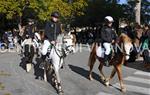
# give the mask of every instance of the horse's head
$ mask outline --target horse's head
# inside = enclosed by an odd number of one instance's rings
[[[67,52],[74,53],[75,51],[75,43],[73,41],[73,36],[71,35],[64,35],[63,39],[63,43],[64,47]]]
[[[123,50],[122,48],[124,55],[125,53],[126,59],[127,60],[128,60],[130,55],[131,49],[133,48],[132,41],[126,34],[122,33],[119,38],[119,44],[122,44],[123,46]]]

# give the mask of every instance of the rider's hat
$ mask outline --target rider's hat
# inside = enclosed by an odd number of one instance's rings
[[[110,22],[114,22],[114,21],[113,17],[109,16],[106,16],[105,19],[105,21]]]
[[[59,18],[60,16],[59,12],[56,11],[51,13],[51,17]]]

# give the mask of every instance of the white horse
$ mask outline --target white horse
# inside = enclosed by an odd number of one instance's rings
[[[64,59],[69,53],[73,53],[75,49],[73,46],[73,42],[72,44],[73,41],[71,41],[72,39],[70,38],[69,40],[67,37],[67,39],[64,37],[68,35],[63,36],[65,35],[63,34],[62,34],[58,36],[57,39],[57,44],[55,45],[51,45],[48,51],[48,57],[47,55],[46,60],[45,64],[46,63],[44,67],[44,80],[47,81],[47,73],[49,70],[53,70],[54,72],[53,77],[54,75],[53,80],[53,82],[55,87],[59,94],[62,93],[63,93],[62,87],[61,86],[61,82],[59,73],[59,69],[62,67],[64,60]]]

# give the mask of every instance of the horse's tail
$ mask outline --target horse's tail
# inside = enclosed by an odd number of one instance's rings
[[[92,49],[89,57],[88,65],[89,67],[93,65],[94,65],[94,64],[96,60],[96,53],[97,43],[95,43],[97,42],[93,43]]]

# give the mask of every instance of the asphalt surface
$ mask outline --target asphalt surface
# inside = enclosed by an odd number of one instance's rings
[[[128,66],[122,66],[123,76],[124,81],[127,88],[127,92],[125,93],[120,92],[120,86],[118,86],[118,78],[116,74],[115,76],[111,82],[112,86],[108,87],[107,87],[100,81],[99,77],[98,64],[98,60],[96,63],[93,70],[93,74],[94,80],[90,82],[87,78],[88,74],[88,65],[87,67],[89,52],[88,50],[82,50],[84,51],[79,51],[73,55],[69,55],[65,60],[64,68],[60,70],[60,73],[62,82],[62,86],[64,91],[64,95],[150,95],[150,70],[145,69],[143,64],[139,59],[137,62],[133,63],[129,63]],[[32,67],[32,69],[28,74],[20,65],[21,61],[22,61],[20,56],[16,53],[10,53],[6,52],[4,53],[0,53],[0,95],[58,95],[52,85],[48,82],[44,82],[43,80],[37,79],[36,78],[40,75],[42,71],[41,69],[37,69],[37,67]],[[104,73],[108,76],[110,74],[112,67],[104,67],[103,69]],[[34,64],[35,63],[40,61],[34,60]]]

